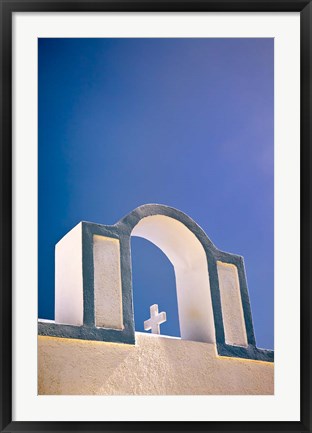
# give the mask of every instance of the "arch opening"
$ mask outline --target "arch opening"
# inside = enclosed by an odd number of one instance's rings
[[[135,331],[140,332],[152,332],[144,330],[144,322],[150,318],[150,307],[156,303],[159,307],[159,312],[165,311],[167,315],[166,321],[160,325],[160,331],[161,335],[176,337],[181,337],[180,330],[178,311],[177,295],[174,269],[167,257],[155,244],[141,237],[131,236],[131,249],[133,301]]]
[[[151,242],[161,249],[172,264],[174,269],[175,275],[181,338],[194,341],[215,343],[216,339],[210,288],[207,257],[204,249],[201,243],[191,230],[178,220],[164,215],[151,215],[143,218],[134,226],[131,235],[143,238]]]

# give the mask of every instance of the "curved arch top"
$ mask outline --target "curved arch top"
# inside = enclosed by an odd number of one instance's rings
[[[133,210],[121,219],[115,224],[127,233],[130,234],[136,225],[144,218],[150,216],[161,215],[169,217],[181,222],[199,239],[201,243],[205,244],[207,248],[211,249],[213,251],[218,251],[218,250],[201,227],[196,223],[193,219],[183,212],[175,208],[166,205],[160,204],[146,204],[138,207]]]
[[[257,348],[255,338],[243,257],[219,250],[195,221],[180,210],[162,204],[146,204],[136,208],[113,225],[105,225],[82,222],[72,229],[56,246],[56,324],[39,322],[39,334],[105,341],[112,341],[135,344],[135,327],[134,322],[131,251],[130,236],[139,236],[151,241],[163,251],[174,266],[176,279],[181,338],[216,344],[218,355],[270,361],[274,359],[274,351]],[[64,303],[68,299],[72,299],[70,309],[64,309]],[[74,246],[77,253],[74,258],[67,253]],[[81,268],[80,274],[76,269]]]

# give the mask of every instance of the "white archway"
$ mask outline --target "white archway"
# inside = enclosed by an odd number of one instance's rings
[[[217,342],[216,341],[208,269],[207,256],[201,243],[193,233],[181,222],[173,218],[163,215],[151,215],[141,219],[133,229],[131,235],[143,238],[150,241],[163,251],[173,265],[175,273],[181,336],[182,339],[213,343]]]
[[[216,344],[217,353],[221,356],[228,356],[272,362],[274,358],[274,351],[257,348],[254,332],[243,257],[219,250],[197,224],[184,213],[171,207],[157,204],[146,204],[135,209],[114,225],[105,225],[87,222],[81,222],[64,236],[57,244],[55,258],[56,264],[55,323],[39,322],[39,334],[68,338],[135,344],[135,331],[133,309],[133,291],[131,273],[131,261],[130,236],[142,237],[151,242],[161,249],[173,265],[175,273],[181,338],[185,339]]]

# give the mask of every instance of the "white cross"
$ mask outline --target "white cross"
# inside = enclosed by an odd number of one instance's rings
[[[166,322],[166,312],[162,312],[158,313],[158,306],[159,305],[155,304],[150,307],[150,312],[151,318],[145,321],[144,322],[144,330],[148,331],[150,329],[152,334],[160,334],[160,327],[159,325],[165,322]]]

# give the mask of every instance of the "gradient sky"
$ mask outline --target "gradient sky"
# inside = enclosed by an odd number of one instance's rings
[[[81,220],[112,225],[137,206],[147,203],[161,203],[178,208],[196,221],[219,249],[244,256],[257,342],[258,347],[273,348],[274,342],[273,304],[274,292],[273,280],[274,154],[274,98],[274,44],[273,39],[39,39],[39,147],[38,152],[39,198],[39,317],[54,319],[54,245]],[[161,326],[161,333],[169,335],[179,335],[176,294],[173,267],[161,250],[146,240],[132,237],[134,303],[136,330],[143,331],[143,321],[149,318],[149,305],[156,303],[167,312],[168,321]]]

